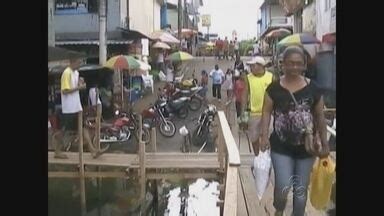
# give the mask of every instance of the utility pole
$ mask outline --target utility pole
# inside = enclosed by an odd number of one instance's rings
[[[48,0],[48,45],[51,46],[55,46],[55,37],[54,20],[54,0]]]
[[[106,63],[107,54],[107,50],[106,37],[107,39],[106,32],[106,18],[107,20],[106,13],[106,1],[108,0],[100,0],[99,3],[100,3],[99,8],[99,64],[102,65]]]
[[[180,41],[180,47],[181,45],[181,36],[182,20],[182,7],[181,0],[178,0],[178,38]]]

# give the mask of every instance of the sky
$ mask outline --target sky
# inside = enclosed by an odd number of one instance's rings
[[[220,38],[224,38],[226,35],[230,40],[232,37],[232,32],[234,29],[237,33],[238,40],[249,39],[253,38],[257,36],[257,26],[258,14],[260,13],[259,8],[263,1],[264,0],[203,0],[203,6],[199,8],[199,13],[202,15],[207,14],[211,14],[211,25],[209,29],[209,33],[218,33]],[[202,27],[200,21],[199,25],[199,29],[203,34],[207,33],[207,27]]]

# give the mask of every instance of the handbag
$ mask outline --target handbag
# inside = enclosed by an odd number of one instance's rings
[[[317,156],[316,155],[318,154],[318,150],[317,146],[319,141],[319,137],[318,133],[314,134],[313,131],[313,129],[309,126],[311,125],[306,125],[304,129],[303,130],[304,138],[304,142],[300,142],[296,145],[300,145],[304,144],[305,148],[305,149],[309,154]],[[289,91],[290,95],[294,102],[296,107],[298,107],[298,103],[292,92]],[[304,122],[302,115],[300,115],[301,120]]]

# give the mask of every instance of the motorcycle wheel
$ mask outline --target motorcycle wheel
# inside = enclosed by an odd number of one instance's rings
[[[192,97],[188,104],[189,109],[193,111],[196,111],[200,109],[202,105],[202,101],[196,97]]]
[[[142,136],[142,140],[146,145],[149,144],[150,140],[150,133],[148,129],[143,127],[142,130],[142,134],[143,132]],[[139,133],[140,133],[138,129],[137,132],[136,136],[137,138],[139,137]]]
[[[161,134],[166,137],[173,137],[175,135],[176,131],[176,127],[173,122],[169,121],[170,120],[165,120],[167,124],[167,125],[163,122],[160,123],[159,128]]]
[[[183,107],[178,110],[178,114],[177,114],[179,118],[184,119],[188,116],[189,111],[187,107],[185,106]]]

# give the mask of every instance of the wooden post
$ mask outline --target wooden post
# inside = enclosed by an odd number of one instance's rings
[[[142,117],[143,116],[139,115],[139,154],[140,172],[140,188],[141,186],[140,195],[140,199],[142,202],[142,207],[144,203],[145,193],[145,154],[145,144],[142,140]]]
[[[78,127],[79,147],[79,162],[80,168],[79,166],[80,178],[80,187],[81,215],[84,216],[86,215],[86,205],[85,186],[85,179],[84,170],[83,151],[83,113],[81,110],[78,114]]]
[[[224,142],[223,144],[224,141],[221,127],[219,128],[218,129],[218,138],[217,145],[218,151],[219,155],[218,153],[219,158],[220,168],[221,172],[224,168],[224,155],[225,155],[223,146]]]
[[[98,151],[100,151],[101,147],[100,146],[100,132],[101,116],[101,104],[97,104],[96,109],[96,124],[95,133],[96,141],[95,146]],[[97,91],[96,89],[97,93],[96,95],[98,95],[98,89]]]
[[[151,130],[151,148],[153,152],[157,152],[157,142],[156,133],[156,129],[154,126]]]

